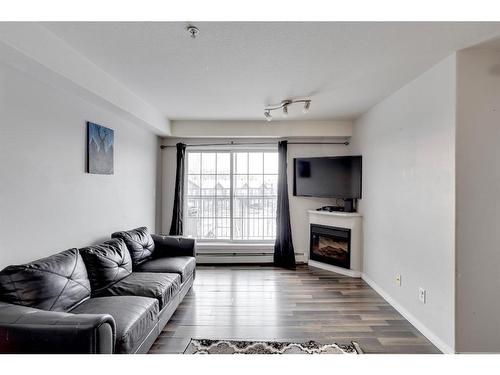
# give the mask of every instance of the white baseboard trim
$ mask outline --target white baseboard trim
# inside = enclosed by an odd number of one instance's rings
[[[347,276],[358,278],[362,277],[362,276],[361,272],[353,270],[343,268],[312,260],[309,260],[308,263],[310,266],[322,269]]]
[[[441,351],[446,354],[454,354],[455,350],[443,341],[433,332],[412,314],[402,306],[396,301],[386,292],[377,284],[365,274],[362,274],[362,279],[380,295],[402,315],[406,319],[430,341]]]

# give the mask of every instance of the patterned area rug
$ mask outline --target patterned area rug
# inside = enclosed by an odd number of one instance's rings
[[[348,345],[340,345],[335,343],[324,345],[311,341],[305,343],[285,342],[257,341],[210,340],[209,339],[191,339],[183,354],[363,354],[362,350],[356,342],[352,342]]]

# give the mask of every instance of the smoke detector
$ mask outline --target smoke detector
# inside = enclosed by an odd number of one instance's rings
[[[197,27],[193,26],[188,26],[187,29],[188,33],[190,34],[191,38],[195,39],[199,33],[199,29]]]

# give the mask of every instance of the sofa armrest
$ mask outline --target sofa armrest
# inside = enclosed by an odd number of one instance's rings
[[[0,353],[32,353],[36,354],[53,353],[113,353],[115,338],[115,322],[111,315],[103,314],[75,314],[60,312],[48,311],[0,302]]]
[[[189,256],[196,257],[196,240],[193,238],[184,237],[180,236],[167,236],[151,234],[155,245],[154,257],[158,257],[181,256]]]

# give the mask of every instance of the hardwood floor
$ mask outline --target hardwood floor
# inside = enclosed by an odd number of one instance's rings
[[[294,271],[264,266],[199,266],[193,288],[187,295],[152,347],[149,353],[182,353],[192,338],[293,341],[315,340],[321,343],[336,342],[342,344],[357,341],[366,353],[439,353],[439,350],[361,279],[349,278],[303,265]]]

